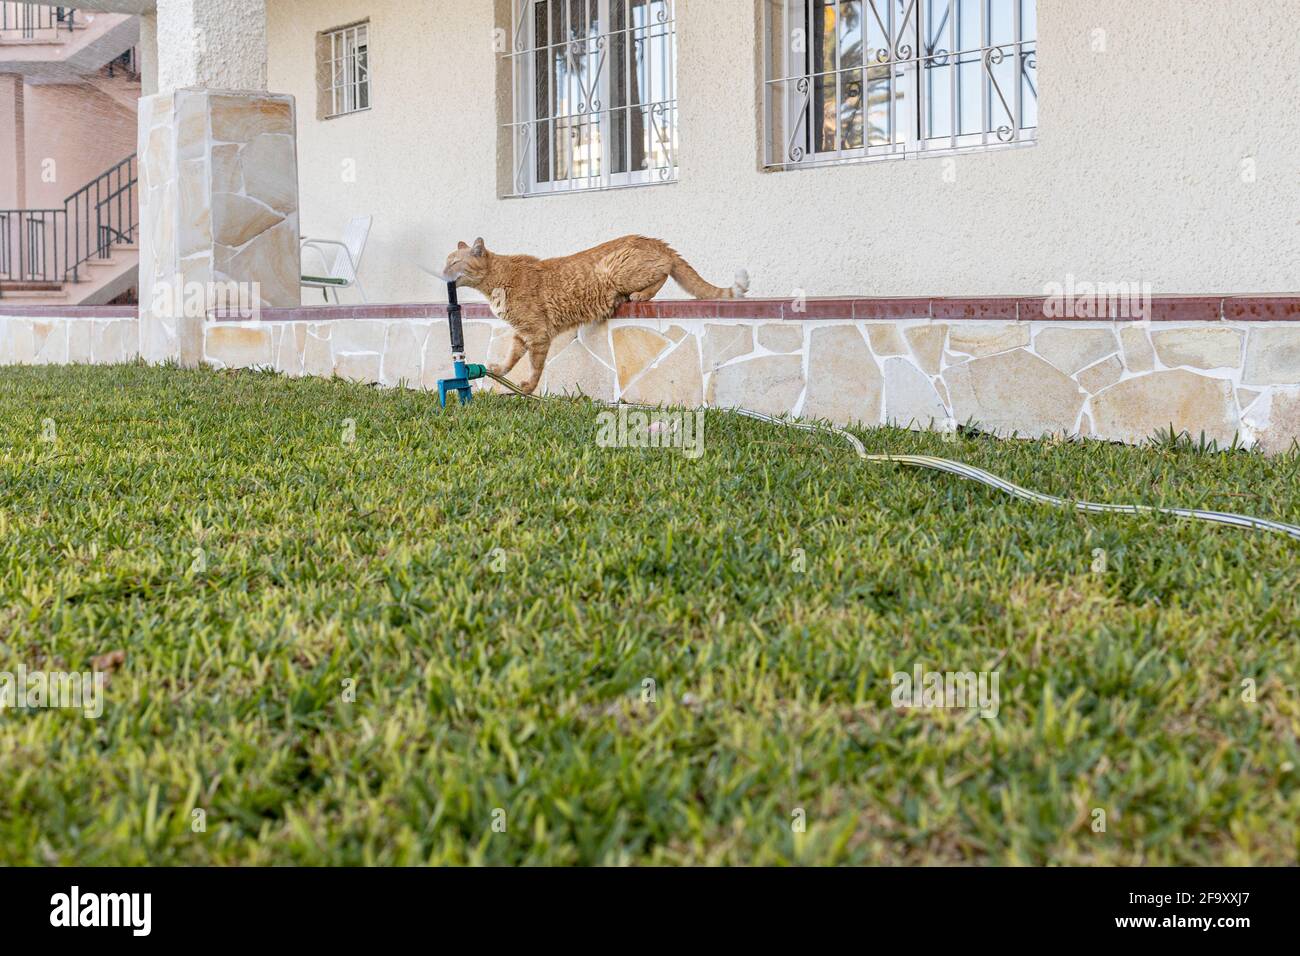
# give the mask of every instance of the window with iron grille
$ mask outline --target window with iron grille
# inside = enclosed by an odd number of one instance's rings
[[[676,31],[673,0],[514,0],[510,59],[514,96],[513,121],[507,125],[513,147],[512,194],[528,195],[653,184],[677,179]]]
[[[955,152],[1033,143],[1037,133],[1036,0],[764,0],[766,80],[765,87],[765,165],[776,169]]]
[[[361,23],[324,33],[318,46],[322,61],[322,108],[320,112],[325,119],[370,109],[371,95],[369,60],[369,23]]]

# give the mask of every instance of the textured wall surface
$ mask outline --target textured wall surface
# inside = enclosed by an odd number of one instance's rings
[[[560,337],[553,343],[541,390],[650,404],[750,408],[762,412],[869,425],[889,424],[943,430],[970,423],[1001,436],[1077,435],[1136,443],[1170,427],[1229,446],[1235,438],[1268,452],[1286,452],[1300,436],[1300,323],[1240,323],[833,321],[700,320],[664,321],[619,319]],[[405,318],[203,324],[202,359],[220,368],[268,367],[293,375],[335,376],[370,383],[435,390],[437,379],[451,376],[446,320]],[[8,318],[0,311],[0,364],[121,361],[139,353],[139,324],[132,320]],[[494,362],[504,361],[512,334],[505,322],[472,319],[464,325],[468,355]],[[526,358],[512,376],[518,382],[528,373]]]
[[[370,17],[374,109],[325,122],[300,111],[302,208],[305,233],[336,236],[355,214],[377,216],[362,277],[374,300],[417,301],[438,293],[412,263],[441,261],[457,240],[483,235],[492,249],[561,255],[631,231],[660,236],[672,243],[715,283],[748,266],[757,295],[960,295],[1035,294],[1070,275],[1089,281],[1150,281],[1155,294],[1300,291],[1300,111],[1294,107],[1300,43],[1300,0],[1039,0],[1040,131],[1034,147],[956,157],[956,182],[945,182],[943,158],[772,173],[760,171],[756,12],[751,0],[679,1],[680,183],[631,190],[530,199],[499,199],[494,0],[269,0],[270,88],[314,103],[314,33]]]
[[[193,87],[223,90],[259,91],[267,90],[267,55],[266,0],[158,0],[156,24],[157,48],[157,85],[160,92]]]

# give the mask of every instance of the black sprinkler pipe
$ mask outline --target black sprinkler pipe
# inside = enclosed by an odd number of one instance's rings
[[[447,280],[448,310],[448,317],[453,366],[453,378],[438,380],[440,406],[445,407],[448,393],[455,393],[460,403],[468,403],[472,398],[471,380],[486,376],[486,369],[480,364],[466,364],[464,339],[461,307],[458,301],[456,280]]]

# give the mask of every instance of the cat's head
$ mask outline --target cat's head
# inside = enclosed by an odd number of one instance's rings
[[[480,236],[471,246],[462,241],[454,251],[447,258],[444,273],[448,280],[455,280],[458,286],[474,287],[485,278],[488,270],[488,251],[485,246],[484,241]]]

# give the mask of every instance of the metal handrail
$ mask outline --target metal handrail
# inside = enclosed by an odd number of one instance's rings
[[[124,71],[129,78],[139,79],[141,72],[139,60],[138,47],[134,46],[107,63],[107,71],[110,77],[116,76],[118,70]]]
[[[62,208],[0,210],[0,280],[56,284],[78,280],[81,265],[92,259],[107,259],[112,255],[112,246],[133,241],[138,228],[137,175],[136,155],[132,154],[67,197]]]
[[[61,28],[72,32],[77,25],[75,9],[66,6],[18,2],[14,0],[4,0],[0,5],[0,34],[15,33],[22,39],[34,39],[39,32],[53,30],[56,34]]]

